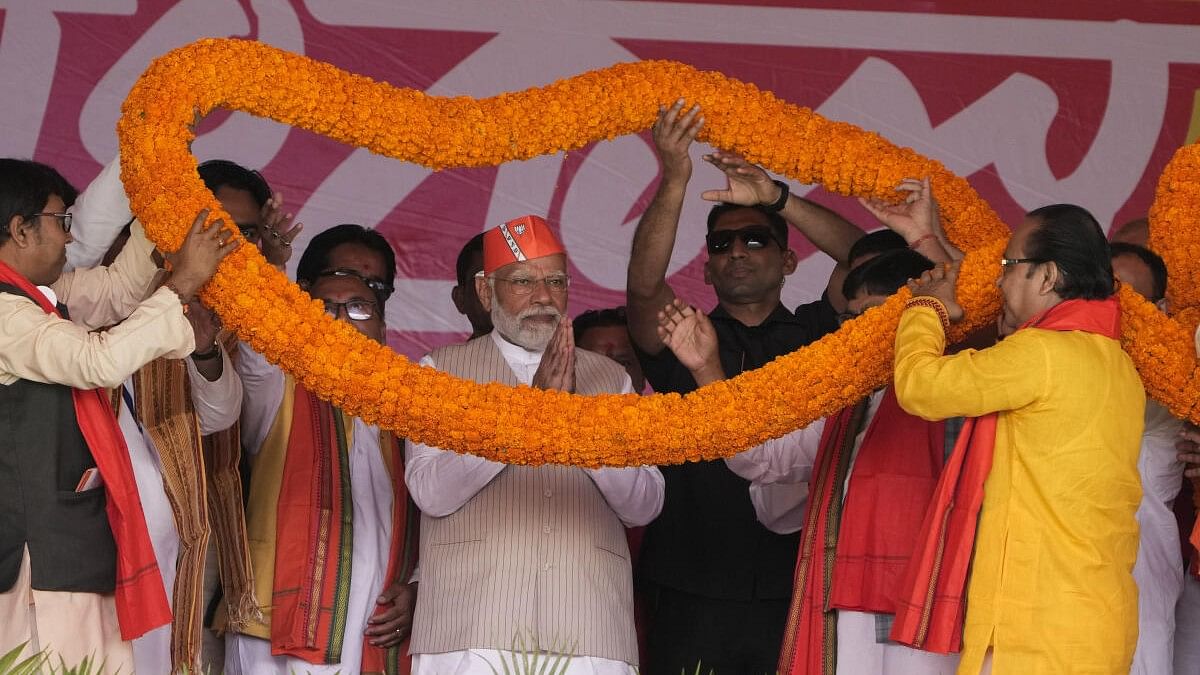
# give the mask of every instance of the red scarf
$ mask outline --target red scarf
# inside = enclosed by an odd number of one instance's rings
[[[340,663],[349,597],[353,531],[348,438],[341,412],[296,384],[292,427],[289,436],[282,484],[278,499],[271,627],[272,654],[294,656],[314,664]],[[397,579],[408,580],[415,565],[416,525],[408,522],[411,511],[404,476],[402,448],[392,434],[387,434],[383,449],[391,461],[393,527],[385,586]],[[361,673],[387,673],[408,672],[410,662],[403,644],[386,650],[373,645],[364,637]]]
[[[115,602],[122,639],[128,641],[136,638],[155,628],[170,623],[172,616],[147,529],[127,447],[105,390],[99,389],[84,390],[71,389],[78,426],[103,479],[107,500],[107,516],[113,533],[117,555]],[[61,318],[61,313],[39,290],[22,275],[0,261],[0,281],[20,289],[47,313]]]
[[[922,650],[940,653],[961,651],[968,571],[973,553],[979,512],[984,496],[984,484],[991,467],[999,412],[982,417],[967,421],[938,484],[934,501],[927,513],[918,540],[918,546],[904,579],[903,592],[897,601],[897,612],[890,639]],[[1059,331],[1080,331],[1093,333],[1116,340],[1120,335],[1120,311],[1116,298],[1101,301],[1067,300],[1036,316],[1020,327]]]
[[[791,610],[779,669],[781,673],[833,673],[835,668],[836,609],[883,613],[894,613],[894,599],[943,464],[945,452],[944,424],[927,422],[903,412],[889,386],[868,428],[850,474],[850,488],[843,504],[842,490],[849,467],[849,455],[861,424],[862,404],[846,409],[829,420],[814,464],[816,468],[798,562]]]

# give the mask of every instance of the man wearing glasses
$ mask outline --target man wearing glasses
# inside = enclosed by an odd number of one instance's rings
[[[0,470],[0,612],[0,652],[47,650],[49,659],[73,667],[89,656],[105,672],[133,670],[131,641],[171,621],[171,612],[155,558],[127,445],[105,388],[119,387],[131,374],[159,357],[184,358],[197,346],[185,307],[237,243],[218,220],[205,228],[208,212],[200,212],[181,248],[173,257],[173,271],[162,286],[152,285],[159,270],[151,255],[154,248],[135,222],[128,244],[110,267],[64,271],[73,217],[66,209],[75,192],[53,168],[30,161],[0,159],[0,219],[6,224],[0,234],[0,444],[4,449]]]
[[[1052,205],[1030,212],[1014,231],[1002,256],[997,284],[1002,292],[1001,342],[989,348],[944,355],[948,326],[963,316],[956,299],[957,264],[938,267],[908,284],[914,294],[901,318],[896,338],[894,383],[898,401],[905,410],[922,418],[971,417],[945,470],[914,557],[910,589],[901,594],[892,639],[933,651],[963,650],[959,674],[1056,672],[1129,673],[1138,631],[1138,596],[1132,572],[1138,547],[1137,511],[1142,491],[1137,466],[1146,396],[1135,368],[1120,344],[1120,319],[1109,249],[1102,230],[1089,212],[1075,205]]]
[[[634,673],[638,662],[629,553],[623,526],[642,526],[660,512],[663,493],[662,476],[656,468],[586,469],[556,466],[516,467],[407,441],[406,481],[421,512],[421,591],[417,603],[412,646],[414,674],[506,672],[527,653],[536,659],[535,671],[562,658],[562,666],[549,669],[570,674]],[[612,359],[576,348],[566,307],[570,282],[564,250],[542,218],[526,215],[485,232],[483,243],[484,265],[475,282],[483,307],[491,313],[494,331],[465,343],[436,349],[420,363],[481,383],[521,384],[585,395],[633,392],[629,375]]]
[[[786,186],[738,157],[718,152],[704,157],[727,176],[728,188],[703,192],[703,199],[721,202],[709,213],[704,279],[715,291],[719,304],[710,315],[718,337],[722,372],[690,373],[665,346],[658,330],[658,313],[677,298],[666,278],[692,170],[689,148],[704,122],[697,107],[686,111],[682,101],[661,112],[652,132],[663,175],[653,200],[637,226],[628,270],[627,301],[630,332],[648,381],[655,391],[686,393],[713,380],[736,376],[810,343],[837,328],[840,282],[831,284],[829,297],[790,312],[779,302],[784,281],[796,269],[797,257],[788,247],[789,223],[844,267],[852,244],[862,236],[861,230],[825,208],[789,194]],[[775,672],[791,593],[798,536],[775,534],[758,522],[749,495],[749,482],[732,473],[721,460],[661,468],[668,486],[662,515],[647,528],[638,569],[648,608],[648,672],[671,673],[714,670],[718,673]]]
[[[326,404],[243,343],[238,366],[244,388],[242,438],[252,466],[246,513],[250,562],[254,573],[256,605],[263,610],[263,620],[228,626],[225,673],[287,673],[384,672],[387,664],[407,658],[403,643],[409,637],[416,586],[410,582],[415,565],[415,546],[409,546],[409,499],[405,488],[402,447],[395,436]],[[384,303],[390,291],[395,267],[393,251],[380,234],[357,225],[339,225],[313,238],[298,264],[298,281],[336,319],[345,321],[376,342],[385,343]],[[324,518],[330,530],[320,535],[315,525]],[[310,602],[321,608],[310,616]]]

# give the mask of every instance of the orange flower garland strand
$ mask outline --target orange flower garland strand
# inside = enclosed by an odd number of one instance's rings
[[[436,168],[491,165],[561,151],[645,129],[654,121],[658,104],[682,97],[703,107],[707,122],[700,140],[739,152],[772,171],[844,194],[896,198],[892,189],[903,177],[932,175],[949,237],[968,253],[957,290],[968,319],[957,329],[961,335],[993,319],[1000,304],[994,282],[1008,230],[968,184],[936,162],[845,123],[831,122],[748,84],[673,62],[652,61],[617,65],[537,88],[484,99],[431,97],[414,90],[397,88],[252,41],[203,40],[168,53],[152,64],[127,97],[119,125],[123,178],[133,209],[162,250],[177,250],[194,214],[204,208],[233,223],[198,177],[190,146],[194,116],[221,106],[263,116],[387,156]],[[240,337],[317,393],[350,413],[419,442],[515,464],[561,463],[581,466],[659,464],[723,457],[800,427],[856,401],[891,377],[892,340],[907,291],[820,341],[757,370],[686,395],[580,397],[559,392],[471,383],[415,364],[325,315],[321,306],[262,258],[253,246],[243,246],[226,259],[202,297]],[[1153,394],[1193,397],[1185,403],[1163,399],[1177,412],[1193,402],[1195,357],[1168,362],[1177,369],[1159,379],[1160,352],[1176,348],[1178,326],[1134,303],[1128,343]]]

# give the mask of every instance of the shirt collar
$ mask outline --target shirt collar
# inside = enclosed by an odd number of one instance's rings
[[[791,324],[801,324],[800,320],[791,312],[786,309],[782,304],[778,304],[776,307],[760,325],[765,325],[776,322]],[[733,317],[722,305],[719,304],[709,315],[711,319],[735,323],[745,326],[741,321]]]
[[[490,334],[491,338],[497,346],[505,360],[510,364],[526,366],[533,365],[539,365],[543,355],[544,351],[531,352],[520,346],[514,344],[505,339],[500,335],[498,330],[493,330]]]

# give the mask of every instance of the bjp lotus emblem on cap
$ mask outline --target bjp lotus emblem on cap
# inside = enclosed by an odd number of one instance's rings
[[[495,227],[485,232],[483,242],[484,273],[489,275],[499,268],[514,262],[520,262],[565,252],[561,244],[557,239],[544,219],[535,215],[526,215]]]

